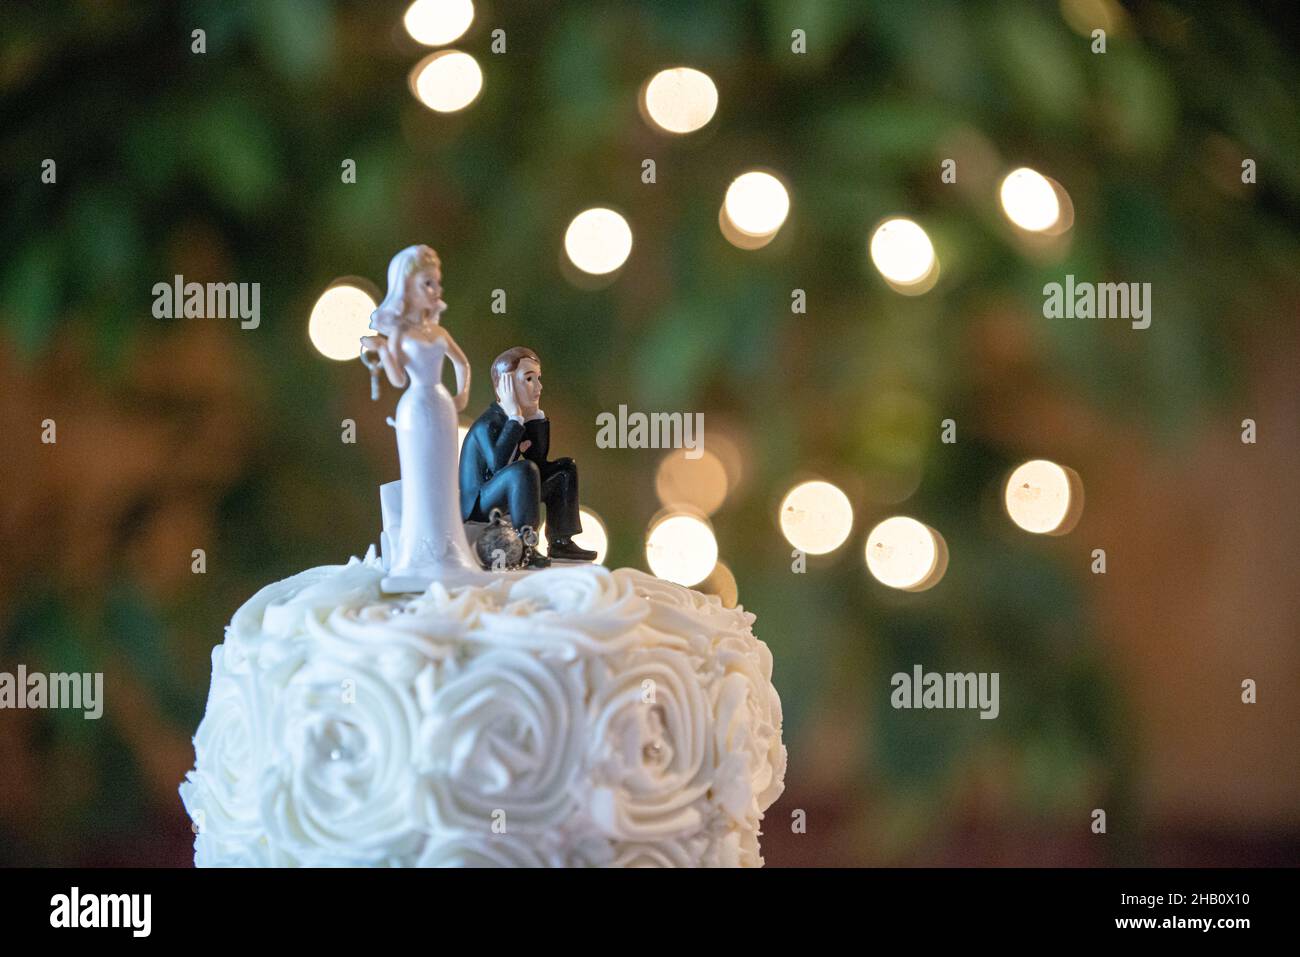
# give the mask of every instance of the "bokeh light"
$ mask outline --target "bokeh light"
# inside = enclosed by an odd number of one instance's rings
[[[879,273],[895,288],[903,287],[898,291],[908,291],[906,287],[923,286],[928,289],[927,281],[937,271],[937,259],[932,242],[921,226],[908,218],[891,218],[880,224],[872,234],[870,242],[870,256]]]
[[[728,492],[728,475],[723,462],[717,455],[707,449],[701,449],[699,458],[688,458],[685,450],[674,450],[667,453],[661,461],[656,473],[656,492],[662,505],[668,507],[683,505],[692,506],[709,516],[720,507]]]
[[[1067,533],[1076,525],[1082,509],[1082,483],[1074,471],[1051,461],[1039,459],[1026,462],[1015,469],[1007,480],[1004,493],[1005,508],[1012,521],[1020,528],[1031,533],[1058,535]]]
[[[1116,0],[1061,0],[1060,9],[1063,18],[1075,32],[1082,36],[1091,38],[1092,31],[1099,28],[1104,30],[1108,36],[1122,36],[1126,34],[1127,14]]]
[[[612,209],[598,207],[583,211],[574,218],[566,231],[564,242],[565,251],[572,263],[583,272],[595,275],[607,274],[621,267],[630,254],[633,242],[631,228],[624,217]]]
[[[705,126],[715,114],[718,103],[718,92],[711,78],[701,71],[687,67],[678,67],[661,71],[653,76],[644,87],[641,100],[645,116],[655,126],[668,132],[680,134],[692,132]]]
[[[782,182],[771,174],[763,171],[751,171],[738,176],[730,185],[724,197],[723,212],[728,221],[737,231],[752,237],[770,237],[778,231],[788,216],[790,205],[789,194]]]
[[[721,419],[717,425],[711,423],[707,443],[708,453],[717,457],[724,469],[727,483],[726,495],[733,496],[745,487],[748,477],[746,462],[749,454],[746,450],[747,444],[741,432]]]
[[[841,546],[851,532],[853,519],[852,507],[846,494],[836,486],[826,481],[812,480],[797,485],[786,495],[780,506],[779,521],[783,533],[793,547],[810,554],[826,554]]]
[[[945,573],[947,564],[947,548],[942,536],[927,525],[907,516],[893,516],[877,524],[868,535],[865,550],[866,564],[871,575],[882,584],[892,588],[908,591],[923,591],[938,583]]]
[[[1012,223],[1025,230],[1033,232],[1044,232],[1056,225],[1060,219],[1061,207],[1051,182],[1039,173],[1025,166],[1012,171],[1002,181],[999,192],[1000,201],[1005,214]]]
[[[432,110],[445,113],[458,111],[470,105],[478,97],[483,85],[482,71],[474,57],[462,51],[454,50],[445,50],[433,53],[416,64],[411,73],[412,90],[419,101]]]
[[[377,306],[375,299],[365,290],[349,282],[340,280],[326,289],[317,300],[311,311],[308,326],[309,339],[315,348],[327,358],[338,361],[358,359],[361,349],[360,338],[373,334],[369,327],[371,315]]]
[[[408,8],[403,18],[403,22],[409,35],[418,42],[427,46],[438,46],[453,42],[465,33],[473,21],[475,11],[472,0],[416,0]]]
[[[579,511],[581,527],[581,531],[573,537],[573,542],[582,548],[597,552],[595,563],[602,564],[607,553],[608,545],[608,533],[604,522],[596,513],[585,507],[580,507]],[[543,523],[539,536],[539,543],[544,552],[549,553],[550,546],[546,523]]]
[[[779,235],[779,230],[764,235],[754,236],[737,229],[728,217],[724,204],[720,204],[718,214],[718,223],[719,229],[724,238],[732,245],[740,249],[750,251],[762,248],[770,244]]]
[[[731,569],[723,562],[719,560],[710,574],[700,583],[696,587],[700,592],[718,596],[724,606],[729,608],[736,607],[739,602],[739,593],[738,584]]]
[[[1059,211],[1056,221],[1043,231],[1042,235],[1049,237],[1060,236],[1072,228],[1074,224],[1075,215],[1073,202],[1069,194],[1059,182],[1050,177],[1044,177],[1054,193]]]
[[[712,528],[706,519],[695,514],[680,511],[667,513],[653,522],[647,532],[646,555],[650,569],[657,577],[689,587],[698,584],[709,576],[717,563],[718,547]]]

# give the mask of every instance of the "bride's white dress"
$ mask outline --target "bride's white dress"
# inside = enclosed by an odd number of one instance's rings
[[[401,475],[401,519],[396,547],[384,588],[423,588],[436,579],[448,583],[476,579],[484,574],[468,543],[459,508],[458,449],[458,417],[453,398],[440,381],[447,341],[441,335],[429,340],[416,330],[402,338],[400,348],[409,384],[397,405],[395,423]]]

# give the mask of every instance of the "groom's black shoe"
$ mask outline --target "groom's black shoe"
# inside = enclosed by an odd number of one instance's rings
[[[588,562],[594,561],[597,556],[596,552],[579,547],[569,539],[557,539],[550,543],[549,556],[552,560],[557,560]]]
[[[530,559],[526,567],[533,569],[543,569],[551,566],[551,560],[539,551],[534,550]]]

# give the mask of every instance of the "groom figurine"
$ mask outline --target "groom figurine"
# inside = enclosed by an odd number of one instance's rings
[[[491,365],[491,378],[497,398],[469,429],[463,444],[460,463],[461,512],[464,520],[486,522],[493,508],[504,511],[516,529],[528,527],[538,533],[541,522],[541,505],[545,503],[550,545],[548,557],[535,552],[529,567],[544,568],[553,560],[593,561],[597,553],[578,547],[571,538],[580,531],[577,466],[570,457],[548,462],[549,423],[539,405],[542,390],[540,358],[529,348],[518,346],[504,351]]]

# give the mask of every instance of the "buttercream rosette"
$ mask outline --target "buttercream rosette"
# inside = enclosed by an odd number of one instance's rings
[[[194,824],[196,866],[762,866],[758,840],[764,814],[783,790],[786,756],[769,649],[752,634],[753,615],[701,593],[631,570],[580,564],[501,576],[487,585],[447,589],[437,582],[419,595],[384,595],[382,565],[371,555],[342,565],[312,569],[262,589],[237,611],[212,657],[212,680],[205,714],[194,738],[196,761],[179,791]]]

